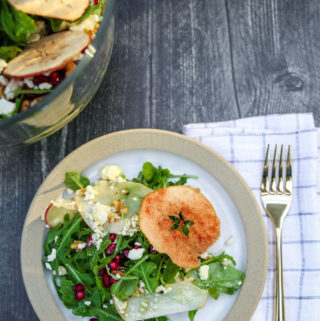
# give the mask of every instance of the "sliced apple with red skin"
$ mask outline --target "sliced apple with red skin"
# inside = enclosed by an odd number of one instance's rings
[[[25,50],[20,54],[9,62],[3,73],[5,75],[12,78],[23,78],[40,75],[45,73],[64,68],[66,64],[70,61],[85,48],[89,44],[90,40],[89,36],[85,33],[80,31],[72,31],[68,30],[50,35],[43,38],[39,41],[31,45],[31,48]]]
[[[22,11],[26,13],[35,15],[39,16],[48,17],[70,21],[74,21],[82,16],[90,4],[90,0],[34,0],[7,0],[14,8]]]
[[[62,223],[64,222],[64,218],[66,214],[69,214],[70,219],[72,219],[77,212],[77,210],[73,201],[74,200],[60,200],[56,202],[51,202],[45,212],[45,222],[52,228],[56,226],[57,224]]]

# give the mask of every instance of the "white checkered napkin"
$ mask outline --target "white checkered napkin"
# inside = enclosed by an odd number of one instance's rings
[[[314,127],[312,114],[288,114],[286,115],[273,115],[242,119],[227,122],[192,124],[184,126],[184,134],[194,138],[209,146],[227,159],[242,175],[261,204],[259,192],[262,171],[267,143],[273,148],[275,144],[291,145],[292,149],[293,181],[294,190],[292,207],[284,223],[283,238],[283,255],[286,321],[320,321],[320,214],[319,210],[320,198],[320,172],[318,168],[320,164],[320,131]],[[251,321],[273,321],[274,283],[274,233],[272,223],[263,210],[268,233],[270,248],[269,267],[267,281],[261,300]]]

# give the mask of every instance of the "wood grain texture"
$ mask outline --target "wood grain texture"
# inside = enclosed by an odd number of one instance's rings
[[[100,89],[86,109],[66,127],[52,136],[32,146],[0,152],[0,209],[2,217],[0,228],[0,311],[1,319],[13,321],[37,320],[25,293],[19,266],[20,237],[26,212],[34,194],[44,178],[63,157],[87,141],[107,133],[124,129],[144,127],[166,129],[181,133],[183,124],[191,122],[216,121],[270,113],[299,112],[312,111],[319,126],[320,122],[318,107],[320,91],[320,27],[320,3],[316,0],[269,0],[263,1],[243,0],[118,0],[116,12],[116,34],[114,50],[109,69]]]

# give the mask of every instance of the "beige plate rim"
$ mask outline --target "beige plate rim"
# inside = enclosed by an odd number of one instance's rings
[[[45,229],[45,225],[41,217],[48,204],[62,194],[64,189],[63,180],[65,171],[82,171],[99,160],[117,153],[131,150],[152,149],[164,151],[178,155],[190,160],[202,167],[220,182],[232,199],[240,214],[244,226],[247,242],[247,264],[246,279],[235,303],[224,321],[249,321],[257,306],[264,288],[267,274],[268,254],[267,236],[264,221],[258,204],[251,190],[237,171],[222,157],[214,151],[199,142],[180,134],[161,130],[149,129],[132,129],[108,134],[95,139],[83,145],[71,153],[58,164],[46,178],[36,193],[28,211],[24,225],[21,243],[21,264],[24,283],[31,303],[40,320],[47,321],[67,321],[56,305],[49,291],[44,275],[44,271],[41,260]]]

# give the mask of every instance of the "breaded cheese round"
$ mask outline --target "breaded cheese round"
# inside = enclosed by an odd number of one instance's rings
[[[182,185],[164,188],[154,191],[146,196],[142,202],[139,215],[139,225],[141,230],[156,251],[167,254],[176,265],[185,268],[196,268],[200,263],[199,256],[207,250],[218,238],[220,234],[220,221],[213,207],[206,197],[200,193],[200,191],[191,187]],[[181,228],[184,223],[180,220],[180,225],[178,229],[172,230],[173,221],[169,216],[179,217],[181,211],[184,222],[188,220],[193,222],[193,226],[188,226],[189,232],[188,237],[183,233]]]

